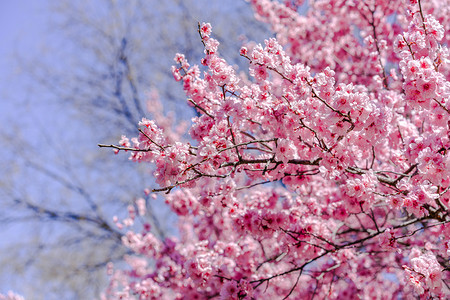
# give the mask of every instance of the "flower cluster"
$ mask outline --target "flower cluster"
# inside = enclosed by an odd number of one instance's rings
[[[413,249],[413,250],[410,256],[412,256],[411,261],[412,268],[404,266],[408,279],[418,294],[423,294],[425,290],[429,290],[432,292],[439,292],[441,289],[442,281],[442,267],[437,261],[435,256],[431,253],[427,253],[423,254],[417,249]]]
[[[9,291],[6,295],[2,294],[0,294],[0,300],[24,300],[24,297],[21,296],[11,291]]]
[[[322,299],[435,297],[444,299],[449,296],[450,180],[450,73],[447,45],[450,22],[442,12],[441,2],[344,1],[338,0],[309,2],[306,13],[302,15],[302,1],[251,0],[258,18],[272,25],[278,37],[266,40],[264,45],[245,45],[238,53],[249,62],[248,74],[239,73],[218,54],[219,42],[211,37],[212,31],[210,24],[199,24],[199,33],[205,49],[201,67],[192,66],[182,54],[177,53],[172,71],[175,79],[182,83],[190,105],[198,112],[189,131],[190,141],[175,140],[153,121],[142,119],[138,138],[123,138],[115,149],[131,151],[131,160],[153,163],[157,187],[152,192],[167,192],[164,200],[178,217],[180,233],[175,237],[163,237],[147,230],[141,233],[127,231],[122,240],[135,254],[127,258],[132,270],[110,269],[111,283],[104,297],[126,299],[202,299],[317,298]],[[144,216],[146,212],[141,200],[120,225],[131,226],[137,213]]]

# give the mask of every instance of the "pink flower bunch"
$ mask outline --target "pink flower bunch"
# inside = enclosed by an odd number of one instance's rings
[[[413,249],[411,256],[412,256],[411,261],[412,268],[404,267],[406,271],[406,275],[408,276],[409,283],[413,286],[417,293],[423,295],[425,291],[434,293],[441,297],[445,297],[443,293],[441,288],[442,282],[442,267],[436,259],[435,255],[431,253],[427,253],[423,254],[417,249]]]
[[[131,270],[110,269],[111,282],[105,297],[125,299],[208,299],[217,297],[223,299],[314,298],[322,299],[448,297],[450,281],[448,241],[450,237],[450,122],[448,40],[449,21],[443,2],[342,1],[338,0],[309,2],[306,7],[299,1],[251,0],[257,17],[271,25],[278,37],[266,40],[264,45],[245,45],[238,53],[249,62],[248,75],[240,74],[218,54],[218,41],[211,37],[211,25],[203,23],[198,28],[205,51],[202,72],[198,66],[191,66],[183,55],[177,53],[172,71],[176,80],[182,83],[190,105],[198,112],[189,131],[189,143],[174,138],[167,126],[143,118],[138,138],[123,138],[115,149],[131,151],[131,160],[153,164],[157,187],[152,192],[166,192],[165,201],[178,218],[178,237],[164,237],[152,232],[150,227],[140,233],[133,232],[134,220],[145,213],[142,200],[129,210],[129,217],[117,224],[130,228],[122,240],[135,254],[128,257]]]
[[[11,291],[9,291],[6,295],[2,294],[0,294],[0,300],[24,300],[24,297],[15,293]]]

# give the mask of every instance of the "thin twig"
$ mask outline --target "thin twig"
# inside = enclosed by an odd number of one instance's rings
[[[97,145],[101,148],[113,148],[119,150],[131,151],[140,152],[148,152],[153,150],[151,149],[139,149],[127,147],[124,147],[111,144],[109,145],[103,144],[99,144]]]
[[[140,127],[139,129],[137,130],[141,133],[150,141],[155,145],[158,147],[164,152],[165,150],[162,146],[153,141]]]
[[[189,99],[187,100],[191,103],[197,108],[202,111],[208,116],[214,120],[215,118],[210,114],[202,107],[200,106],[191,99]]]

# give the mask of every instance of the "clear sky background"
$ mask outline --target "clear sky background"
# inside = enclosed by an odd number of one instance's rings
[[[49,8],[49,4],[47,0],[41,0],[37,1],[29,0],[2,0],[0,3],[0,67],[2,79],[13,79],[13,75],[17,73],[16,65],[14,58],[16,54],[24,55],[36,53],[44,46],[43,42],[47,32],[47,22],[50,16]],[[8,88],[2,81],[2,89]]]
[[[0,108],[0,114],[2,122],[2,126],[7,126],[3,123],[6,117],[10,115],[15,106],[14,102],[4,98],[12,95],[11,91],[20,93],[22,84],[17,76],[19,71],[16,59],[17,55],[28,56],[32,53],[36,53],[42,45],[43,37],[46,32],[46,21],[49,15],[47,9],[47,0],[41,0],[37,1],[29,0],[1,0],[0,5],[0,95],[2,99]]]
[[[25,88],[26,84],[23,77],[20,75],[22,71],[18,62],[18,57],[30,58],[37,54],[39,50],[43,45],[44,37],[46,34],[46,22],[49,15],[47,8],[47,0],[41,0],[37,1],[29,0],[2,0],[0,3],[0,129],[2,133],[11,132],[11,128],[12,124],[18,124],[14,120],[23,119],[24,126],[29,130],[29,125],[38,111],[31,112],[30,107],[26,105],[24,101],[27,92]],[[17,241],[17,237],[26,234],[27,227],[15,226],[5,226],[5,224],[0,224],[0,226],[7,230],[0,230],[0,252],[13,240]],[[14,158],[14,154],[10,152],[6,145],[9,141],[2,136],[0,142],[2,146],[0,150],[0,163],[2,167],[7,166]],[[6,276],[1,278],[0,285],[0,293],[5,293],[14,286],[15,274],[10,274],[10,277]],[[4,264],[1,268],[7,268]],[[17,292],[23,292],[24,286],[22,291],[18,290]]]

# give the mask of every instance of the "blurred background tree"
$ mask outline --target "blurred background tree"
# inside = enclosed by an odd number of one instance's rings
[[[151,93],[157,91],[165,112],[171,111],[174,123],[192,118],[194,110],[186,110],[184,94],[180,85],[173,80],[170,70],[176,52],[184,53],[192,63],[198,63],[203,54],[196,26],[199,21],[211,21],[217,39],[222,43],[220,49],[222,56],[238,65],[247,63],[237,55],[241,44],[247,40],[261,41],[270,36],[267,26],[255,21],[250,6],[244,1],[171,0],[165,1],[118,0],[74,1],[51,1],[40,9],[48,15],[48,35],[40,37],[42,46],[39,52],[17,53],[15,60],[18,72],[11,79],[20,85],[20,91],[2,88],[7,117],[3,121],[1,136],[2,141],[0,166],[4,170],[0,178],[0,238],[0,292],[12,289],[31,299],[90,299],[98,296],[106,284],[106,265],[110,260],[119,263],[127,250],[121,244],[121,232],[113,222],[113,216],[123,214],[124,208],[145,195],[135,193],[153,184],[148,168],[137,169],[135,164],[124,163],[125,157],[111,160],[111,152],[98,150],[97,143],[116,143],[120,138],[117,133],[135,135],[138,121],[145,116],[151,118],[146,105]],[[170,233],[173,219],[160,203],[153,201],[147,220],[159,235]],[[252,35],[243,36],[244,31]]]

